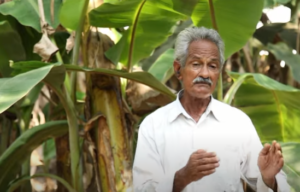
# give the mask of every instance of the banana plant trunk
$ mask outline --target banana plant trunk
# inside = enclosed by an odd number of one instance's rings
[[[97,153],[98,169],[100,188],[101,192],[119,192],[132,191],[132,174],[131,170],[132,162],[132,125],[124,112],[123,103],[120,85],[120,79],[115,77],[108,76],[100,74],[87,74],[86,79],[87,86],[86,97],[86,105],[85,110],[86,118],[90,120],[98,116],[93,124],[94,125],[90,132],[94,145],[95,143]],[[99,68],[114,68],[114,65],[110,61],[105,58],[104,53],[107,50],[114,44],[107,36],[97,32],[92,32],[90,31],[85,39],[84,47],[85,63],[88,67]]]

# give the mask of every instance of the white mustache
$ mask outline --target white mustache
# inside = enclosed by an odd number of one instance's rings
[[[193,80],[194,85],[196,83],[206,83],[210,85],[211,86],[213,84],[211,80],[209,79],[211,78],[206,78],[198,77]]]

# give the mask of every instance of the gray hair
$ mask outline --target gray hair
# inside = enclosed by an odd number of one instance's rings
[[[220,64],[222,68],[225,61],[224,56],[224,44],[218,32],[213,29],[208,29],[204,27],[199,27],[201,28],[195,27],[190,27],[180,32],[177,38],[175,45],[175,60],[179,61],[182,67],[184,68],[187,57],[189,45],[194,41],[205,39],[211,41],[217,45],[219,52],[220,60]]]

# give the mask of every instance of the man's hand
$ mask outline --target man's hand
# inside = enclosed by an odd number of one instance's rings
[[[216,168],[219,167],[219,159],[217,158],[215,153],[211,152],[207,152],[203,150],[197,150],[197,151],[193,153],[190,157],[188,162],[186,166],[176,172],[174,180],[173,188],[173,192],[178,192],[182,190],[190,183],[194,181],[196,181],[204,177],[213,173],[214,173]]]
[[[277,173],[279,173],[282,168],[284,164],[281,147],[280,144],[275,141],[273,141],[272,145],[268,144],[268,143],[264,145],[264,147],[261,151],[259,155],[258,161],[258,165],[262,176],[262,178],[265,184],[274,191],[276,191],[277,187],[277,185],[275,177]]]

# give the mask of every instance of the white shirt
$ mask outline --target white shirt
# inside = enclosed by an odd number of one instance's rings
[[[197,123],[185,110],[177,97],[177,100],[157,110],[146,117],[140,126],[135,158],[133,168],[133,183],[135,192],[172,192],[174,176],[177,171],[186,165],[191,154],[197,150],[202,149],[216,153],[220,160],[220,166],[216,168],[216,172],[197,181],[191,183],[184,188],[183,192],[243,192],[242,179],[246,181],[252,188],[259,192],[271,192],[272,190],[267,187],[262,180],[260,172],[257,164],[259,152],[261,151],[262,145],[255,129],[249,117],[240,110],[218,101],[212,98],[205,112]],[[287,183],[285,174],[282,171],[276,175],[279,192],[290,192],[290,188]]]

